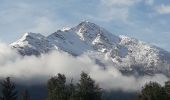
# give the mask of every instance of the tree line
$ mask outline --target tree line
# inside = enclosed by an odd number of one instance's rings
[[[66,83],[66,78],[64,74],[60,74],[60,73],[56,76],[53,77],[48,80],[47,85],[48,93],[47,100],[101,100],[102,92],[102,90],[88,74],[84,72],[82,72],[80,76],[81,76],[79,81],[77,84],[73,84],[72,80],[70,83]],[[1,91],[0,100],[19,100],[18,97],[18,92],[15,85],[11,80],[9,77],[7,78],[1,82]],[[28,91],[26,89],[22,94],[22,100],[30,100],[30,96]]]
[[[11,81],[10,77],[7,77],[6,79],[1,82],[0,83],[1,87],[1,91],[0,100],[18,100],[18,90],[17,92],[16,87],[14,83],[14,82]],[[23,100],[30,100],[28,91],[27,90],[23,90],[23,92],[21,94]]]
[[[93,79],[87,74],[83,72],[81,73],[81,77],[78,83],[75,86],[72,82],[68,83],[70,84],[66,83],[66,79],[65,75],[61,74],[56,75],[58,76],[53,77],[49,80],[47,84],[48,92],[48,99],[46,100],[101,100],[102,92],[101,88],[97,85]]]
[[[159,84],[155,82],[151,82],[145,85],[142,89],[138,96],[138,100],[170,100],[170,81],[166,81],[164,86],[162,86]]]
[[[50,78],[47,83],[47,89],[48,95],[46,100],[106,100],[104,97],[104,99],[102,98],[104,90],[99,87],[99,86],[87,73],[83,72],[82,72],[80,76],[80,79],[77,83],[73,83],[73,81],[67,82],[65,81],[67,80],[65,75],[60,73],[55,76]],[[151,82],[147,84],[144,85],[142,89],[137,95],[137,96],[136,100],[170,100],[170,81],[166,81],[164,86],[162,86],[159,84],[155,82]],[[11,80],[8,76],[7,78],[2,81],[1,80],[0,86],[1,84],[1,89],[0,100],[19,100],[19,93],[16,88],[15,84]],[[24,90],[21,94],[22,100],[30,100],[30,96],[28,91],[26,90]]]

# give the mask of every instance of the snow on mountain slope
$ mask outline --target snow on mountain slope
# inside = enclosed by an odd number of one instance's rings
[[[133,38],[131,38],[124,36],[116,36],[97,25],[93,23],[87,21],[83,21],[85,22],[82,22],[78,25],[72,28],[66,28],[62,30],[59,30],[46,37],[40,34],[32,33],[26,33],[22,38],[15,42],[10,45],[11,47],[17,49],[21,55],[40,55],[41,53],[45,53],[50,51],[53,50],[59,50],[70,53],[71,55],[78,56],[83,54],[87,54],[89,56],[94,59],[96,59],[96,63],[100,64],[104,66],[110,64],[113,66],[118,68],[123,73],[134,73],[138,75],[141,74],[148,74],[163,73],[168,76],[170,76],[170,53],[164,50],[154,46],[148,44]]]
[[[110,33],[104,29],[93,23],[91,23],[87,21],[83,22],[82,22],[77,26],[71,29],[80,37],[80,39],[84,41],[88,44],[92,46],[93,46],[93,48],[99,51],[106,52],[108,52],[105,50],[108,50],[115,46],[119,41],[119,37],[116,36]]]
[[[131,70],[131,72],[136,72],[137,70],[139,74],[139,70],[143,75],[143,73],[147,74],[158,73],[167,73],[169,76],[170,62],[170,53],[157,47],[153,46],[143,42],[136,39],[131,38],[123,36],[121,36],[121,42],[119,44],[127,48],[128,48],[128,55],[124,58],[120,60],[122,60],[121,65],[119,62],[119,65],[126,66],[128,67],[125,67],[128,71]]]
[[[70,53],[74,55],[80,55],[84,53],[85,51],[92,50],[92,47],[91,46],[86,44],[85,42],[81,41],[79,36],[74,33],[74,32],[70,30],[66,31],[62,31],[60,30],[48,36],[47,38],[53,46],[60,50],[62,50]]]
[[[48,52],[52,47],[52,46],[46,38],[46,37],[40,34],[36,33],[25,33],[22,38],[15,42],[11,44],[12,48],[17,48],[20,54],[25,55],[38,55],[42,53]]]

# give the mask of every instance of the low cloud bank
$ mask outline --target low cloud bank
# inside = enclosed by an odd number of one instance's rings
[[[67,78],[68,76],[68,82],[72,78],[77,82],[80,76],[80,73],[83,71],[87,72],[103,89],[120,89],[126,91],[135,91],[140,90],[143,85],[148,82],[153,81],[157,82],[163,85],[165,81],[169,80],[166,76],[159,74],[158,74],[154,76],[144,76],[136,78],[137,77],[122,75],[115,67],[111,66],[107,66],[107,70],[103,70],[103,67],[96,64],[94,60],[90,58],[86,55],[83,55],[78,57],[74,57],[68,54],[63,52],[59,52],[55,51],[49,54],[45,54],[39,57],[33,56],[27,56],[23,57],[16,53],[16,51],[10,49],[8,45],[0,43],[0,77],[3,78],[9,76],[21,82],[24,82],[28,84],[41,84],[45,82],[52,76],[56,75],[57,73],[61,73],[66,75]]]

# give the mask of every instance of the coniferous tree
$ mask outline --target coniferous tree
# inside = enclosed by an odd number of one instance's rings
[[[87,74],[83,72],[82,71],[81,78],[78,84],[76,85],[75,86],[72,82],[72,80],[70,84],[66,84],[66,79],[65,75],[59,74],[57,76],[53,77],[49,80],[47,85],[48,89],[48,100],[101,100],[101,96],[102,94],[101,90],[98,85],[96,85],[94,80],[90,78],[91,77]]]
[[[137,99],[142,100],[169,100],[166,98],[166,94],[164,89],[163,86],[162,88],[160,84],[154,82],[150,82],[150,83],[145,85],[142,90],[140,96],[139,94],[139,98]]]
[[[67,88],[66,93],[67,91],[66,95],[67,93],[67,100],[74,100],[75,88],[75,86],[72,82],[73,79],[72,79],[70,84],[69,84],[65,87]]]
[[[53,77],[49,80],[47,84],[48,90],[48,100],[66,100],[67,99],[66,90],[66,84],[65,86],[66,82],[66,78],[65,75],[59,74],[57,76]]]
[[[1,96],[0,100],[17,100],[17,91],[15,89],[15,85],[12,81],[11,83],[10,77],[8,77],[2,82],[1,83],[2,89]]]
[[[25,100],[30,100],[30,96],[28,90],[24,90],[22,94],[22,99]]]
[[[101,100],[101,96],[102,94],[101,90],[98,85],[96,85],[94,80],[90,78],[91,77],[87,74],[83,72],[81,74],[81,78],[78,84],[77,84],[75,96],[74,95],[75,99],[76,100]]]
[[[168,82],[165,82],[165,87],[164,85],[165,90],[168,100],[170,100],[170,81],[166,81]]]

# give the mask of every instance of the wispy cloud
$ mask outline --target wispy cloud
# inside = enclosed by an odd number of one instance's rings
[[[166,5],[162,4],[161,6],[156,7],[157,12],[160,14],[170,14],[170,5]]]
[[[50,2],[40,1],[41,3],[37,5],[37,3],[32,1],[24,1],[18,0],[14,2],[13,1],[11,2],[5,1],[0,3],[0,18],[1,16],[0,22],[1,20],[0,27],[1,25],[0,31],[1,38],[2,36],[4,37],[0,39],[3,40],[7,40],[5,41],[10,42],[14,41],[14,39],[19,37],[22,34],[26,32],[34,32],[41,33],[45,35],[51,34],[52,33],[65,26],[66,25],[68,26],[72,24],[71,22],[67,22],[61,15],[59,10],[58,9],[59,6],[55,7],[50,5],[54,5],[56,3],[54,2]],[[10,36],[8,35],[5,34],[10,34]],[[61,4],[60,8],[62,6]]]
[[[124,75],[117,69],[113,66],[106,66],[107,70],[106,68],[104,71],[102,66],[96,64],[94,60],[86,55],[78,56],[79,57],[74,57],[68,54],[63,52],[59,52],[55,51],[49,54],[45,54],[41,56],[37,57],[33,56],[26,57],[28,56],[22,57],[12,50],[7,45],[0,43],[0,49],[1,47],[0,54],[0,77],[3,78],[9,76],[20,81],[21,83],[24,82],[24,84],[45,84],[48,79],[52,76],[58,74],[56,73],[61,73],[65,74],[68,78],[69,82],[72,77],[76,83],[79,79],[80,73],[83,71],[87,72],[103,89],[120,89],[126,91],[136,91],[140,89],[146,83],[151,81],[155,81],[161,84],[162,84],[169,79],[163,75],[147,76],[136,77],[132,76],[128,76]],[[8,52],[3,52],[6,51]]]
[[[97,18],[96,17],[102,21],[112,21],[114,20],[127,21],[127,20],[129,16],[129,8],[134,5],[140,1],[138,0],[100,0],[100,3],[98,7],[100,10],[98,11],[98,15],[93,18]]]

